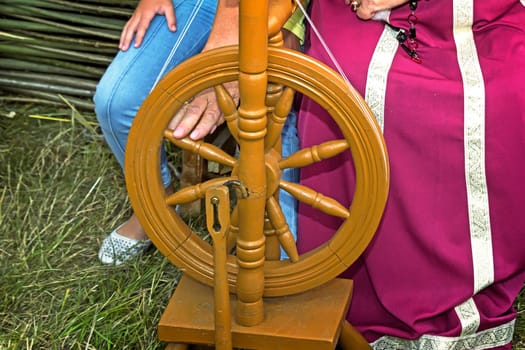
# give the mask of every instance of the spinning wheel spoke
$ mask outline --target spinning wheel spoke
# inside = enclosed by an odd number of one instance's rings
[[[288,192],[298,200],[315,208],[327,214],[347,219],[350,215],[349,210],[333,198],[327,197],[305,186],[288,182],[281,179],[279,185],[279,187]]]
[[[281,95],[269,119],[267,129],[267,134],[265,137],[265,151],[267,151],[275,146],[281,135],[281,131],[292,106],[294,95],[294,90],[290,88],[286,88]]]
[[[219,186],[228,181],[236,179],[235,177],[223,177],[209,180],[205,182],[191,186],[186,187],[168,196],[166,200],[166,204],[173,206],[177,205],[190,203],[196,200],[204,198],[207,190],[213,187]]]
[[[279,204],[275,197],[272,196],[268,198],[266,205],[266,211],[272,225],[279,241],[284,250],[289,256],[291,261],[295,262],[299,260],[299,256],[292,233],[290,231],[289,227],[286,222],[286,220]]]
[[[219,107],[223,113],[224,117],[229,129],[231,134],[236,141],[239,142],[238,137],[238,127],[237,122],[239,115],[237,108],[237,104],[234,99],[223,85],[215,85],[215,92],[217,100]]]
[[[164,133],[164,137],[174,144],[182,149],[192,152],[197,154],[203,158],[220,164],[228,166],[232,168],[237,164],[237,160],[226,152],[214,145],[201,140],[197,141],[191,140],[190,138],[176,139],[173,135],[173,130],[167,129]]]
[[[320,161],[326,159],[336,156],[349,148],[348,142],[343,139],[339,140],[335,140],[324,142],[324,143],[307,148],[302,149],[279,162],[280,169],[289,168],[293,168],[304,167]]]

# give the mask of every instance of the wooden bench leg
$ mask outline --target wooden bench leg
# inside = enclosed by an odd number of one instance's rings
[[[344,350],[371,350],[371,347],[363,336],[346,320],[343,325],[339,339],[339,346]]]
[[[182,168],[180,182],[181,188],[195,185],[201,183],[203,180],[205,171],[204,170],[205,162],[199,155],[190,151],[184,150],[182,152]],[[188,216],[195,217],[201,214],[201,201],[197,201],[179,206],[179,213],[183,216]]]

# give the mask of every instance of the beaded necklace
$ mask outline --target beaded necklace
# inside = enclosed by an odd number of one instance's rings
[[[416,25],[418,21],[418,18],[415,13],[419,0],[409,0],[409,6],[411,11],[407,18],[407,21],[409,25],[408,36],[404,29],[393,26],[391,24],[387,23],[391,28],[397,31],[396,39],[397,39],[401,47],[411,58],[415,62],[419,64],[423,61],[417,52],[419,44],[417,40],[416,33]]]

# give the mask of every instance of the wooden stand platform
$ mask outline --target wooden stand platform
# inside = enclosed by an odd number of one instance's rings
[[[350,303],[353,284],[351,280],[343,279],[334,279],[324,285],[300,294],[276,298],[265,298],[265,321],[255,327],[242,327],[232,320],[232,342],[234,348],[253,349],[294,350],[331,350],[335,349],[345,321],[345,317]],[[195,281],[189,277],[183,276],[178,286],[161,318],[158,327],[159,339],[164,342],[178,344],[213,344],[215,335],[214,330],[214,297],[212,288]],[[235,305],[235,296],[231,295],[230,300],[233,316]]]

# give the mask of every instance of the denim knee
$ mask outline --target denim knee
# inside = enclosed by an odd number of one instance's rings
[[[129,87],[120,89],[118,84],[107,84],[103,76],[98,86],[94,96],[95,112],[100,126],[106,140],[120,165],[123,167],[125,147],[131,125],[140,106],[135,106],[131,105],[137,100],[129,97]],[[124,91],[126,91],[126,96],[122,96]]]

